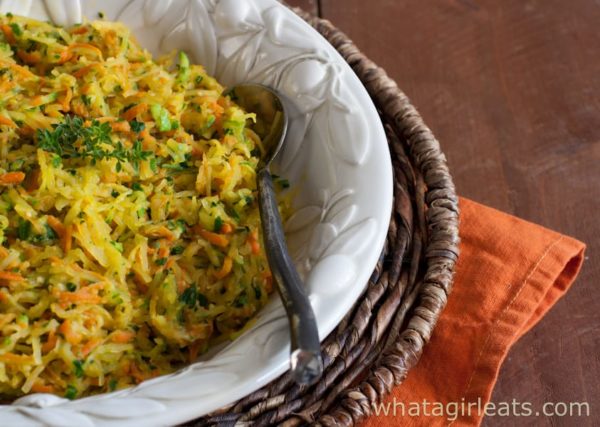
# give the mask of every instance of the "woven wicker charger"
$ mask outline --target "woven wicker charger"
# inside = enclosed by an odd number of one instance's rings
[[[347,37],[329,22],[310,15],[299,9],[293,9],[329,41],[351,66],[366,88],[379,112],[386,130],[394,171],[394,205],[385,247],[363,295],[333,332],[322,343],[325,371],[321,381],[311,387],[297,387],[286,373],[266,386],[228,407],[188,424],[193,426],[216,425],[269,425],[282,423],[287,426],[312,423],[328,426],[350,426],[371,413],[374,405],[405,379],[408,372],[417,362],[445,305],[452,286],[454,268],[458,255],[458,200],[445,158],[436,139],[405,95],[381,68],[365,57]]]

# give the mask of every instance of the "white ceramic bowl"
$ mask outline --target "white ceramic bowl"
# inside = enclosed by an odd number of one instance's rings
[[[225,85],[249,81],[272,85],[296,102],[302,113],[293,122],[279,165],[280,172],[299,188],[295,213],[286,224],[289,245],[298,267],[304,276],[322,339],[331,332],[361,294],[376,263],[385,239],[392,203],[392,171],[385,135],[375,108],[361,83],[338,53],[313,29],[289,10],[272,0],[0,0],[0,13],[10,12],[66,25],[97,18],[100,11],[109,20],[120,20],[129,26],[143,46],[156,55],[181,48]],[[266,384],[289,368],[289,343],[287,319],[279,299],[274,298],[260,314],[254,327],[238,339],[177,373],[147,381],[133,388],[72,401],[51,395],[40,394],[23,397],[12,405],[0,406],[0,425],[117,426],[173,425],[202,415],[231,403]]]

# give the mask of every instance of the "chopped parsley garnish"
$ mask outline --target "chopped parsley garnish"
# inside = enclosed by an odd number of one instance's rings
[[[206,309],[210,303],[205,295],[198,291],[196,285],[191,285],[190,287],[186,288],[178,299],[190,308],[194,308],[197,304]]]
[[[29,240],[29,239],[31,235],[31,223],[22,219],[19,219],[19,223],[17,229],[17,235],[20,240],[25,241]]]
[[[39,244],[49,244],[56,240],[58,236],[54,230],[47,224],[44,224],[45,233],[32,236],[30,236],[28,240],[32,243]]]
[[[140,161],[150,158],[151,152],[142,150],[141,141],[136,141],[131,149],[127,149],[120,141],[113,143],[111,136],[111,127],[109,123],[103,123],[93,120],[90,126],[85,126],[84,121],[81,117],[73,117],[67,116],[64,122],[54,126],[52,130],[38,129],[36,134],[39,147],[46,151],[54,153],[64,159],[75,158],[90,158],[93,166],[98,160],[113,158],[117,160],[117,172],[122,168],[121,162],[129,161],[137,172]]]
[[[77,396],[78,392],[74,385],[68,385],[65,392],[65,398],[72,400],[73,399]]]
[[[218,216],[215,218],[214,225],[214,231],[218,233],[219,232],[221,231],[223,225],[223,221],[220,216]]]
[[[197,299],[198,297],[198,293],[197,289],[195,285],[192,285],[184,290],[180,297],[179,296],[180,301],[187,305],[188,307],[193,308],[196,304]]]
[[[79,360],[75,360],[73,361],[74,369],[74,373],[77,378],[82,378],[84,374],[83,367],[83,362]]]
[[[171,255],[179,255],[184,252],[184,247],[179,245],[174,247],[173,247],[170,252]]]
[[[143,190],[140,183],[138,182],[134,182],[131,187],[132,190],[135,191],[143,191]]]
[[[18,24],[16,23],[10,23],[9,25],[11,28],[14,35],[18,37],[22,35],[22,30]]]
[[[234,306],[238,308],[242,307],[248,303],[248,297],[245,291],[244,291],[236,298],[234,302]]]
[[[66,285],[67,290],[70,292],[74,292],[77,288],[76,284],[72,283],[73,282],[68,282]]]
[[[117,380],[115,379],[111,379],[109,382],[109,387],[110,391],[114,391],[116,389],[117,385]]]
[[[155,157],[152,157],[149,162],[150,170],[151,168],[152,172],[156,173],[158,172],[158,168],[157,161]]]
[[[160,266],[164,266],[166,264],[167,260],[167,258],[159,258],[154,261],[156,265]]]
[[[145,124],[144,122],[140,122],[136,120],[133,120],[129,122],[132,131],[133,131],[137,133],[142,132],[145,128]]]
[[[174,230],[178,227],[182,232],[186,232],[187,226],[186,221],[181,218],[175,221],[171,220],[170,219],[167,223],[167,228],[170,230]]]
[[[207,308],[209,304],[207,297],[203,294],[199,292],[197,292],[197,300],[200,306],[204,308]]]

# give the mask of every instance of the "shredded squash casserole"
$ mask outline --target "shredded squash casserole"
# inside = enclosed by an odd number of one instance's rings
[[[180,52],[155,61],[136,42],[122,24],[98,21],[66,28],[12,15],[0,15],[0,394],[7,400],[32,392],[53,393],[71,398],[122,388],[176,370],[214,344],[235,337],[267,301],[272,279],[261,245],[255,174],[262,147],[259,138],[247,126],[254,118],[235,105],[235,99],[223,96],[223,87]],[[280,189],[288,186],[286,180],[276,179]],[[284,217],[287,204],[281,204]]]

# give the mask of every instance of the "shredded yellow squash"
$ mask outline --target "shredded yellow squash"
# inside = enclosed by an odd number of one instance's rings
[[[100,21],[64,28],[22,17],[0,14],[0,394],[6,399],[33,392],[55,393],[70,398],[122,388],[170,372],[195,359],[213,343],[235,336],[267,301],[272,279],[261,245],[259,216],[256,200],[255,172],[261,151],[260,139],[247,126],[254,116],[243,111],[228,97],[222,96],[223,87],[183,53],[154,61],[122,24]],[[278,179],[279,187],[287,187],[287,181]]]

